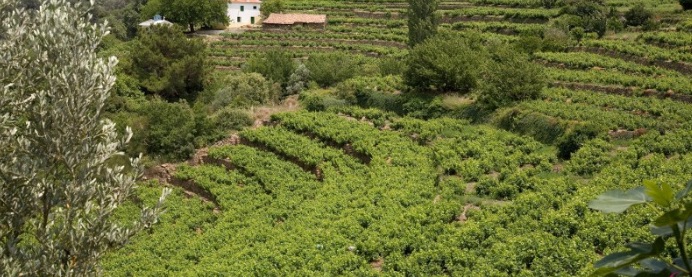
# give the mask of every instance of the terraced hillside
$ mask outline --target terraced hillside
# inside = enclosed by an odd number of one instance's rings
[[[635,240],[651,240],[647,219],[659,212],[650,207],[640,207],[624,215],[609,215],[590,210],[586,204],[605,190],[634,188],[649,178],[679,186],[692,177],[692,35],[684,27],[692,13],[681,11],[675,0],[605,1],[616,13],[623,13],[639,2],[656,12],[661,26],[655,31],[632,30],[584,40],[553,51],[542,50],[532,53],[532,62],[542,65],[551,85],[537,98],[479,116],[465,97],[453,104],[455,97],[439,96],[439,118],[425,120],[420,116],[372,108],[338,106],[322,111],[305,111],[276,114],[262,127],[244,130],[232,144],[210,148],[200,165],[178,165],[170,181],[181,186],[168,201],[168,211],[148,234],[139,234],[131,242],[107,257],[103,265],[109,276],[245,276],[324,275],[581,276],[591,274],[593,262]],[[210,55],[218,70],[239,70],[250,55],[273,49],[289,50],[298,61],[313,53],[343,51],[370,61],[407,55],[406,1],[373,1],[287,1],[288,11],[328,14],[329,25],[325,31],[298,29],[282,32],[254,30],[224,35],[212,44]],[[478,31],[485,40],[522,41],[528,35],[545,35],[559,10],[542,8],[541,0],[473,0],[443,2],[440,7],[441,29],[455,32]],[[576,136],[583,126],[594,126],[595,134],[567,159],[560,157],[557,146],[562,138]],[[138,198],[122,210],[123,221],[131,217],[137,206],[155,200],[161,187],[153,181],[139,187]],[[402,97],[398,92],[387,95],[395,100]]]

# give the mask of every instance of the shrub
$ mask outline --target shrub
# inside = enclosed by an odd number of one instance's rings
[[[299,94],[301,92],[309,85],[308,83],[310,79],[310,72],[304,64],[300,64],[295,71],[290,77],[285,91],[285,95]]]
[[[575,126],[571,129],[566,132],[557,142],[558,152],[558,156],[563,159],[567,160],[571,158],[572,154],[581,148],[583,144],[590,140],[595,138],[604,133],[604,128],[597,126],[593,124],[580,124]]]
[[[399,59],[392,57],[385,58],[379,59],[378,67],[380,72],[380,76],[397,75],[402,75],[404,71],[405,66],[404,62]]]
[[[626,21],[626,25],[631,26],[641,26],[652,20],[653,13],[645,8],[643,4],[639,3],[630,9],[624,14]]]
[[[352,55],[341,52],[332,52],[328,53],[311,54],[305,65],[310,72],[311,79],[323,87],[328,87],[355,76],[358,70],[359,60]]]
[[[400,77],[396,77],[391,75],[384,77],[356,77],[345,81],[337,85],[336,90],[337,91],[336,95],[340,98],[345,100],[351,104],[367,105],[367,103],[374,93],[387,93],[392,94],[401,89],[401,85],[402,81]]]
[[[581,175],[590,175],[598,172],[610,162],[610,156],[606,153],[611,149],[611,145],[607,142],[601,139],[595,139],[585,143],[583,147],[571,155],[571,159],[567,164],[566,169],[570,172]]]
[[[141,116],[138,123],[132,127],[138,129],[134,136],[133,141],[140,145],[132,145],[135,148],[145,149],[147,153],[160,156],[166,159],[180,160],[188,158],[194,152],[195,148],[202,145],[207,142],[220,138],[222,134],[217,126],[211,122],[203,112],[197,109],[193,110],[185,101],[170,103],[156,99],[142,105],[138,111]]]
[[[568,47],[570,42],[568,34],[562,30],[557,28],[549,28],[544,31],[542,49],[544,51],[564,51]]]
[[[410,52],[404,77],[406,84],[416,90],[422,92],[432,91],[437,92],[447,92],[451,91],[463,93],[469,92],[477,86],[478,70],[484,60],[485,52],[477,35],[468,36],[450,35],[441,34],[429,39],[413,48]]]
[[[225,130],[240,130],[246,127],[251,126],[254,122],[250,115],[247,111],[227,107],[217,112],[213,116],[213,122],[221,128]]]
[[[212,106],[215,110],[219,110],[227,106],[231,105],[235,107],[247,107],[255,105],[261,105],[277,101],[280,89],[274,86],[271,82],[267,80],[261,75],[257,73],[241,73],[227,76],[223,82],[225,86],[216,92],[212,101]]]
[[[299,99],[305,108],[310,111],[324,111],[332,107],[339,107],[348,105],[346,101],[342,99],[339,99],[332,95],[330,93],[328,90],[314,90],[310,91],[305,91],[301,93]]]
[[[617,33],[623,31],[625,27],[623,23],[620,19],[615,17],[612,17],[607,20],[607,29]]]
[[[579,27],[583,28],[587,33],[592,32],[597,33],[599,37],[603,36],[606,32],[607,20],[607,13],[604,2],[601,0],[572,0],[567,2],[565,6],[561,9],[559,21],[565,31],[570,31],[572,28]]]
[[[479,94],[478,98],[478,102],[489,109],[493,109],[504,106],[517,101],[535,99],[539,96],[541,91],[546,84],[546,80],[543,74],[542,67],[529,61],[528,55],[517,52],[506,46],[501,46],[491,54],[492,59],[485,65],[482,75],[482,79],[477,90]]]
[[[680,31],[682,31],[692,33],[692,19],[688,19],[688,20],[682,22],[678,25],[677,29]]]
[[[543,39],[537,36],[529,35],[523,35],[513,44],[517,49],[525,53],[532,54],[540,51],[543,47]]]
[[[243,71],[249,73],[253,72],[261,74],[267,79],[280,84],[282,88],[286,87],[291,75],[296,70],[297,66],[290,55],[286,52],[280,51],[269,51],[256,54],[249,58],[243,67]]]
[[[584,28],[580,27],[575,27],[570,30],[570,37],[579,42],[583,39],[586,33],[585,32]]]

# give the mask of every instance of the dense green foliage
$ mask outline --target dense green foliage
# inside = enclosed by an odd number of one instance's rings
[[[530,62],[528,56],[516,52],[516,50],[503,46],[499,46],[499,49],[494,49],[489,62],[485,66],[482,72],[482,80],[478,87],[478,101],[487,107],[493,109],[524,100],[529,100],[538,98],[542,89],[545,87],[546,81],[541,67]]]
[[[607,189],[627,190],[648,179],[678,185],[690,179],[692,144],[691,74],[690,13],[680,11],[679,0],[601,1],[488,0],[442,1],[434,13],[440,33],[410,48],[408,0],[313,1],[283,0],[284,12],[327,14],[328,25],[322,30],[300,27],[277,31],[251,29],[208,36],[210,63],[215,69],[193,106],[195,113],[211,115],[210,121],[229,130],[254,124],[220,143],[231,144],[200,151],[194,161],[203,164],[178,166],[171,183],[187,188],[173,197],[176,202],[152,233],[138,235],[133,243],[110,255],[104,266],[111,275],[239,275],[584,276],[594,272],[593,263],[633,241],[654,241],[645,225],[658,210],[643,205],[616,217],[589,210],[588,203]],[[228,87],[226,77],[238,71],[261,73],[266,81],[282,84],[282,104],[241,110],[234,104],[214,108],[214,93]],[[655,15],[643,26],[626,26],[625,14],[639,4]],[[137,95],[125,78],[118,90],[123,95]],[[228,95],[250,90],[253,81],[238,89],[227,89]],[[451,87],[455,80],[473,80],[472,85]],[[155,198],[146,188],[141,195],[146,204]],[[668,244],[665,258],[676,257],[674,245]],[[298,109],[309,110],[277,114],[266,121],[271,112]],[[288,94],[300,93],[299,104]],[[265,57],[281,51],[273,61]]]
[[[275,13],[282,13],[284,10],[284,0],[267,0],[262,2],[261,9],[261,15],[265,18],[269,16],[270,14]]]
[[[607,12],[603,0],[569,0],[561,10],[559,13],[563,15],[560,17],[562,28],[570,31],[576,28],[581,28],[588,33],[594,32],[600,37],[604,35],[606,31],[607,21]]]
[[[692,181],[687,182],[686,186],[676,193],[671,185],[664,183],[659,183],[653,180],[646,180],[643,186],[626,191],[616,190],[607,192],[601,195],[595,200],[590,202],[589,207],[608,213],[621,213],[633,206],[651,203],[657,208],[663,210],[663,214],[653,220],[650,227],[652,234],[656,237],[653,243],[632,242],[627,244],[628,251],[610,254],[594,264],[597,271],[592,275],[603,276],[614,273],[631,275],[682,276],[692,274],[692,267],[690,263],[685,234],[688,229],[687,225],[692,217],[692,208],[689,200],[685,200],[692,189]],[[672,238],[675,242],[677,257],[668,258],[666,254],[666,242]]]
[[[268,52],[256,54],[247,60],[243,67],[243,71],[248,72],[255,72],[263,75],[267,79],[280,84],[282,88],[286,87],[291,76],[297,68],[296,64],[288,53],[283,51],[268,51]]]
[[[485,58],[484,49],[476,37],[467,37],[443,34],[432,38],[418,45],[412,49],[407,61],[407,68],[405,74],[405,80],[406,84],[421,91],[431,91],[444,92],[453,91],[463,93],[468,92],[476,87],[480,68]]]
[[[167,19],[180,24],[189,28],[189,32],[195,32],[195,26],[211,27],[214,24],[228,24],[228,16],[226,15],[227,5],[227,1],[221,0],[148,0],[143,8],[142,17],[147,18],[151,18],[156,14],[160,14],[167,17]]]
[[[89,6],[75,5],[63,0],[40,1],[41,9],[30,11],[13,7],[17,2],[1,0],[0,5],[0,25],[5,26],[0,44],[0,196],[0,276],[89,276],[101,274],[100,259],[111,248],[123,244],[137,231],[156,223],[166,189],[154,209],[137,209],[127,225],[112,218],[117,208],[130,198],[141,170],[138,158],[123,156],[120,150],[129,140],[132,134],[129,129],[120,137],[112,121],[101,119],[100,115],[114,85],[115,58],[101,59],[95,51],[108,30],[106,25],[90,23],[91,17],[83,13]]]
[[[140,108],[139,112],[143,117],[135,137],[138,146],[141,145],[146,147],[143,152],[161,156],[172,159],[185,159],[190,157],[196,148],[209,141],[213,141],[223,136],[217,126],[201,112],[193,110],[185,102],[171,103],[163,101],[149,101]]]
[[[241,73],[227,76],[220,81],[224,86],[214,93],[214,97],[211,104],[213,109],[218,110],[229,106],[236,107],[247,107],[273,103],[277,101],[280,93],[280,88],[275,86],[258,73]]]
[[[353,77],[359,73],[359,61],[350,55],[339,52],[332,53],[316,54],[311,55],[305,64],[310,73],[310,80],[314,81],[322,87],[328,87]]]
[[[204,82],[207,72],[205,51],[206,47],[204,43],[196,39],[188,39],[178,28],[165,26],[154,26],[140,32],[134,42],[130,53],[131,67],[124,69],[138,80],[141,87],[146,93],[157,95],[171,101],[176,101],[180,99],[194,99],[195,94],[204,88]]]
[[[626,24],[630,26],[641,26],[645,24],[652,19],[653,13],[647,9],[641,4],[635,6],[628,10],[625,14]]]
[[[440,22],[435,13],[438,7],[440,0],[408,0],[408,8],[407,12],[408,22],[408,43],[411,48],[423,42],[437,33],[437,27]]]

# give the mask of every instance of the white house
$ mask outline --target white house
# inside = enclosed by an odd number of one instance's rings
[[[260,16],[260,10],[261,0],[229,0],[227,11],[227,14],[229,18],[229,22],[232,24],[239,24],[244,25],[255,24],[259,20]]]
[[[165,17],[162,17],[158,14],[151,19],[145,21],[139,24],[138,25],[144,28],[151,27],[149,26],[156,25],[172,25],[174,24],[170,22],[166,20],[165,21]]]

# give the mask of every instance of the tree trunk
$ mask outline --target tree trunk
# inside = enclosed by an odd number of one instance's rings
[[[194,33],[195,29],[194,31],[194,23],[189,23],[189,29],[191,33]]]

